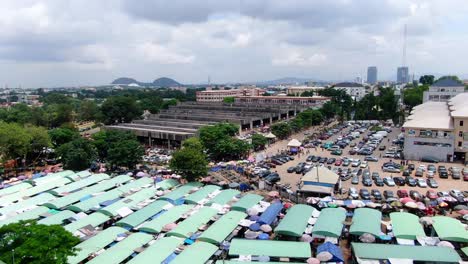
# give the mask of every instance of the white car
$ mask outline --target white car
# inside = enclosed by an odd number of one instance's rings
[[[426,171],[426,166],[422,164],[418,166],[418,169],[421,169],[422,171]]]
[[[462,192],[456,189],[453,189],[450,191],[450,195],[454,197],[454,198],[461,197],[459,196],[463,197],[463,194],[461,193]]]
[[[426,188],[427,186],[427,184],[425,180],[420,178],[421,179],[417,179],[417,185],[422,188]]]
[[[358,160],[354,160],[351,164],[352,167],[358,167],[361,163],[359,159]]]
[[[383,180],[386,185],[389,186],[395,186],[395,183],[392,177],[385,177]]]
[[[360,166],[360,168],[367,168],[368,166],[368,165],[367,161],[363,161]]]
[[[352,187],[351,188],[350,186],[349,191],[348,193],[350,198],[353,199],[357,199],[359,198],[359,194],[356,188]]]

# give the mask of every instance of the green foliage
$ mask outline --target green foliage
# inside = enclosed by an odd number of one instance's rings
[[[313,91],[306,91],[302,93],[301,96],[306,97],[310,97],[315,96],[315,92]]]
[[[259,150],[264,149],[265,145],[268,143],[268,139],[264,136],[260,134],[253,134],[251,138],[252,142],[252,146],[255,151]]]
[[[108,155],[107,160],[111,165],[122,166],[132,169],[141,161],[144,154],[144,150],[140,143],[136,140],[125,140],[119,141],[111,145],[108,151]]]
[[[35,157],[41,153],[44,149],[44,148],[52,146],[51,145],[51,140],[46,129],[44,127],[30,126],[26,126],[25,129],[29,135],[30,136],[29,149],[29,154],[33,156],[31,158]]]
[[[170,107],[168,106],[173,106],[177,105],[177,100],[175,99],[172,99],[164,101],[162,105],[162,109],[167,109]]]
[[[147,110],[152,114],[157,114],[162,107],[163,105],[163,99],[159,97],[155,96],[151,96],[146,98],[141,99],[139,103],[142,110]]]
[[[141,108],[137,105],[136,101],[133,97],[119,96],[110,97],[102,104],[101,109],[104,121],[104,123],[109,124],[128,122],[130,122],[135,119],[141,116],[142,112]]]
[[[109,150],[113,144],[120,141],[133,140],[137,140],[135,135],[130,132],[127,132],[115,130],[104,130],[99,132],[92,135],[93,143],[97,151],[99,158],[103,160],[107,158]]]
[[[49,93],[48,93],[44,96],[40,98],[40,102],[41,100],[43,103],[48,105],[53,104],[71,104],[72,98],[61,93],[55,92],[51,92]]]
[[[195,142],[191,141],[185,146],[184,146],[178,151],[174,152],[169,164],[170,169],[179,174],[188,181],[194,181],[208,174],[208,163],[207,158],[203,151],[200,150]]]
[[[284,122],[280,122],[273,124],[271,127],[271,131],[276,137],[280,139],[284,139],[288,137],[291,133],[291,127],[288,123]]]
[[[61,104],[51,104],[46,106],[45,110],[45,114],[48,126],[52,128],[59,127],[63,124],[66,123],[72,122],[74,116],[73,105],[60,103]]]
[[[392,88],[379,88],[379,96],[376,96],[372,93],[365,95],[360,101],[356,103],[355,108],[355,120],[384,120],[391,119],[395,120],[398,119],[399,112],[397,100],[395,96]]]
[[[430,86],[426,85],[421,85],[423,86],[410,87],[406,88],[403,92],[403,103],[411,109],[415,106],[421,104],[423,100],[423,92],[428,90]]]
[[[432,85],[434,82],[434,77],[435,79],[434,75],[424,75],[420,77],[419,82],[420,83],[424,85]]]
[[[80,137],[75,139],[70,142],[66,143],[59,147],[56,151],[57,155],[61,158],[64,168],[67,169],[79,171],[89,168],[91,164],[97,157],[96,151],[93,145],[90,141]]]
[[[328,119],[334,117],[337,111],[337,107],[333,102],[329,101],[323,104],[321,109],[320,110],[323,116]]]
[[[338,114],[343,121],[347,116],[348,120],[353,109],[353,101],[352,97],[347,94],[345,90],[339,89],[329,88],[318,91],[318,94],[322,96],[331,97],[331,101],[324,104],[321,110],[323,115],[327,118],[332,118]]]
[[[437,81],[443,80],[446,79],[450,79],[454,80],[458,82],[462,85],[462,83],[458,76],[452,75],[446,75],[448,76],[443,76],[438,79]]]
[[[54,147],[58,147],[75,139],[81,136],[79,134],[76,130],[68,128],[56,128],[54,129],[53,129],[48,132],[52,143]]]
[[[22,158],[26,156],[29,150],[31,139],[31,137],[27,131],[21,125],[14,123],[8,123],[0,122],[0,148],[1,158],[4,160],[14,159],[18,158]]]
[[[88,100],[84,100],[80,102],[80,105],[78,110],[79,116],[79,120],[84,121],[91,121],[96,120],[98,119],[100,115],[100,111],[98,105],[93,101]]]
[[[199,139],[195,137],[191,137],[183,141],[182,146],[182,147],[186,148],[195,149],[201,152],[203,152],[203,146]]]
[[[235,102],[235,98],[233,97],[225,97],[224,99],[223,97],[223,102],[226,103],[231,104]]]
[[[74,247],[81,241],[71,233],[65,230],[62,226],[56,225],[47,226],[38,224],[34,221],[20,221],[22,222],[5,225],[0,228],[0,260],[6,263],[23,264],[30,263],[35,264],[46,263],[55,264],[67,263],[67,257],[76,255],[77,249]]]
[[[229,123],[219,123],[212,126],[207,126],[200,128],[199,132],[200,136],[200,140],[202,144],[211,158],[215,160],[237,159],[242,158],[247,154],[250,148],[250,144],[242,140],[232,138],[237,134],[239,127],[236,125]]]

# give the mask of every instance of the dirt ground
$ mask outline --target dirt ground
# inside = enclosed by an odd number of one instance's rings
[[[354,187],[358,190],[362,188],[373,189],[377,189],[382,192],[385,190],[393,190],[395,194],[398,189],[417,190],[424,195],[429,188],[438,191],[448,191],[452,189],[457,189],[463,191],[468,189],[468,182],[463,181],[463,179],[455,180],[450,177],[447,179],[440,179],[437,173],[434,178],[440,187],[434,189],[429,187],[425,188],[404,186],[396,186],[392,187],[386,186],[379,187],[375,185],[364,187],[360,181],[357,185],[351,184],[351,179],[342,182],[342,188],[347,191],[350,187]],[[300,181],[302,174],[288,173],[287,168],[295,166],[300,162],[305,162],[308,155],[317,155],[323,157],[333,157],[338,159],[340,156],[331,155],[329,151],[318,148],[315,151],[312,147],[307,155],[306,153],[295,156],[295,160],[288,162],[273,169],[277,171],[281,177],[280,183],[285,184],[290,184],[293,191],[297,190],[297,185]],[[291,136],[290,139],[278,141],[268,147],[263,153],[269,155],[273,155],[282,150],[287,150],[287,144],[291,139],[295,138],[301,141],[305,138],[304,133],[308,132],[311,133],[319,131],[322,127],[313,127],[313,128]],[[370,172],[378,172],[381,178],[389,176],[401,176],[401,173],[393,173],[383,172],[381,169],[382,164],[391,160],[390,158],[380,158],[378,162],[368,162]],[[380,143],[386,145],[386,149],[392,146],[392,140],[396,138],[400,132],[400,128],[393,128],[393,131]],[[350,146],[346,146],[341,157],[358,158],[363,161],[365,156],[359,155],[349,155]],[[444,165],[448,168],[452,166],[456,166],[463,169],[462,163],[448,163],[442,162],[434,165]],[[382,151],[376,150],[372,156],[379,157],[387,150]],[[419,161],[408,161],[417,167],[421,164],[429,165],[426,163],[422,163]],[[346,129],[328,139],[334,140],[346,131]],[[363,133],[360,138],[353,140],[358,143],[366,133]],[[392,159],[398,163],[401,161]],[[417,179],[418,177],[414,177],[414,172],[412,176]],[[331,166],[334,167],[333,163]]]

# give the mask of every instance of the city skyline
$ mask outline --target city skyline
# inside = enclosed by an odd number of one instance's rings
[[[407,65],[411,75],[434,74],[467,76],[467,63],[468,51],[460,48],[468,44],[468,38],[463,34],[468,6],[461,1],[384,1],[377,3],[373,1],[346,1],[326,2],[298,0],[287,5],[280,1],[245,1],[221,3],[217,1],[194,2],[178,0],[167,3],[160,1],[142,1],[139,6],[129,0],[103,1],[55,1],[27,2],[5,1],[0,17],[0,61],[0,84],[12,87],[46,87],[108,84],[117,77],[131,77],[141,81],[166,76],[185,84],[205,83],[209,75],[212,83],[256,82],[287,77],[296,77],[335,81],[365,78],[368,65],[375,65],[379,70],[379,80],[396,80],[396,70],[401,64],[403,26],[407,24]]]

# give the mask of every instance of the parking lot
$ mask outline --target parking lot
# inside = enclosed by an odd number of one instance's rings
[[[396,139],[401,132],[399,128],[392,128],[392,131],[385,137],[381,141],[371,155],[379,160],[377,161],[367,161],[368,166],[364,168],[360,165],[356,167],[352,166],[351,162],[360,159],[361,165],[367,155],[349,154],[351,149],[356,148],[349,145],[359,144],[364,141],[364,137],[368,135],[369,129],[362,133],[347,146],[342,149],[342,155],[332,155],[332,151],[320,148],[307,148],[300,154],[294,155],[294,160],[285,163],[281,165],[277,165],[275,169],[281,177],[280,184],[289,184],[293,191],[297,190],[297,186],[303,174],[301,173],[291,172],[291,167],[295,167],[300,163],[305,163],[307,168],[314,165],[330,167],[333,170],[349,170],[355,173],[361,170],[358,176],[359,180],[357,184],[352,184],[352,177],[345,177],[342,183],[342,188],[345,192],[342,198],[348,198],[347,192],[351,186],[358,190],[365,188],[370,191],[373,189],[379,190],[382,194],[386,190],[393,191],[395,197],[398,190],[417,191],[424,196],[428,190],[433,190],[437,192],[444,191],[448,192],[453,189],[457,189],[463,191],[468,190],[468,181],[463,181],[463,165],[459,163],[439,163],[433,164],[436,168],[441,165],[446,167],[448,171],[448,179],[441,179],[438,172],[435,173],[433,178],[439,186],[437,188],[413,186],[406,184],[403,186],[389,186],[385,184],[382,186],[376,186],[375,182],[371,179],[371,186],[363,186],[363,174],[365,170],[369,170],[369,174],[377,172],[380,178],[391,177],[401,177],[405,179],[402,175],[402,172],[384,172],[382,167],[385,163],[394,162],[399,165],[402,160],[383,156],[388,150],[397,147],[391,141]],[[415,161],[408,161],[408,164],[413,164],[416,169],[410,172],[410,176],[416,180],[423,179],[427,183],[427,168],[430,163]],[[322,165],[316,161],[307,161],[308,156],[317,156],[321,158],[350,159],[350,164],[347,166],[340,165],[336,166],[334,161],[331,165],[326,163]],[[325,142],[334,141],[345,134],[349,133],[351,128],[347,127],[325,140],[322,140],[322,146]],[[452,179],[449,167],[457,167],[460,171],[461,176],[460,179]],[[421,164],[426,167],[422,177],[416,177],[415,173]],[[277,149],[285,149],[287,141],[283,141],[269,150],[270,151]],[[305,137],[303,133],[293,137],[302,141]],[[385,150],[379,150],[380,146],[385,146]],[[402,167],[407,169],[407,166]]]

